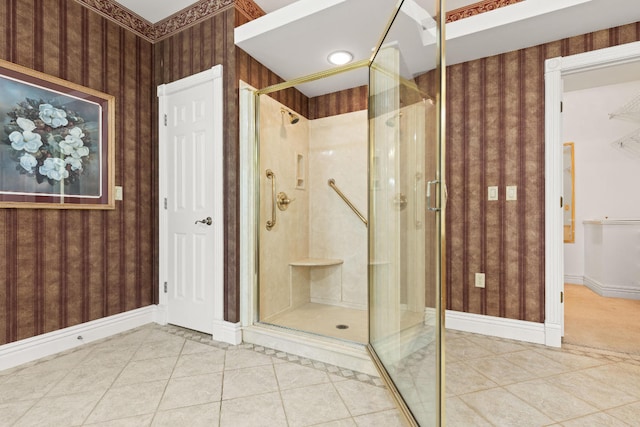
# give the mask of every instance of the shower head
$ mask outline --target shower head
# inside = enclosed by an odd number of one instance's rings
[[[289,111],[283,107],[281,109],[281,113],[287,113],[291,124],[295,124],[300,121],[298,120],[300,119],[299,116]]]

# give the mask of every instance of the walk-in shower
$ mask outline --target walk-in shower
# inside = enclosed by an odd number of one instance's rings
[[[258,89],[242,89],[241,96],[248,108],[241,108],[241,140],[246,142],[241,152],[244,225],[241,242],[246,248],[243,275],[243,337],[246,341],[364,372],[379,371],[411,425],[440,425],[443,418],[443,339],[442,276],[445,200],[442,104],[444,83],[438,28],[442,26],[441,1],[436,1],[436,8],[420,0],[400,1],[371,57],[349,66]],[[281,90],[301,90],[310,81],[358,71],[366,72],[364,86],[343,86],[308,99]]]
[[[368,150],[367,111],[337,112],[320,118],[307,118],[300,112],[293,112],[275,99],[272,93],[258,96],[259,126],[257,130],[260,196],[259,259],[259,320],[265,323],[364,344],[368,339],[367,301],[367,221],[363,212],[367,212],[367,154]]]

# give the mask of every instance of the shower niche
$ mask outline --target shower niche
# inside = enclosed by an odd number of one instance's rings
[[[330,185],[328,181],[338,182],[354,207],[363,212],[367,210],[367,156],[368,151],[367,110],[310,119],[282,104],[269,95],[259,95],[259,125],[257,131],[260,178],[259,215],[259,263],[258,284],[259,292],[258,315],[260,322],[359,343],[367,343],[367,227]],[[286,193],[290,201],[286,210],[276,208],[279,193]],[[268,168],[276,176],[275,180],[269,179],[265,173]],[[273,221],[275,225],[267,229],[267,221]]]

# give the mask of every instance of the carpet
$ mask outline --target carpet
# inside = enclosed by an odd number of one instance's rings
[[[563,343],[619,352],[640,355],[640,300],[632,300],[617,298],[609,298],[600,296],[585,286],[570,284],[565,284],[565,335],[563,339]]]

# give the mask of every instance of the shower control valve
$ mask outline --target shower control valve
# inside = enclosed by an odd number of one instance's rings
[[[295,200],[296,199],[291,199],[283,192],[279,192],[277,195],[276,200],[279,210],[284,211],[288,208],[289,204]]]

